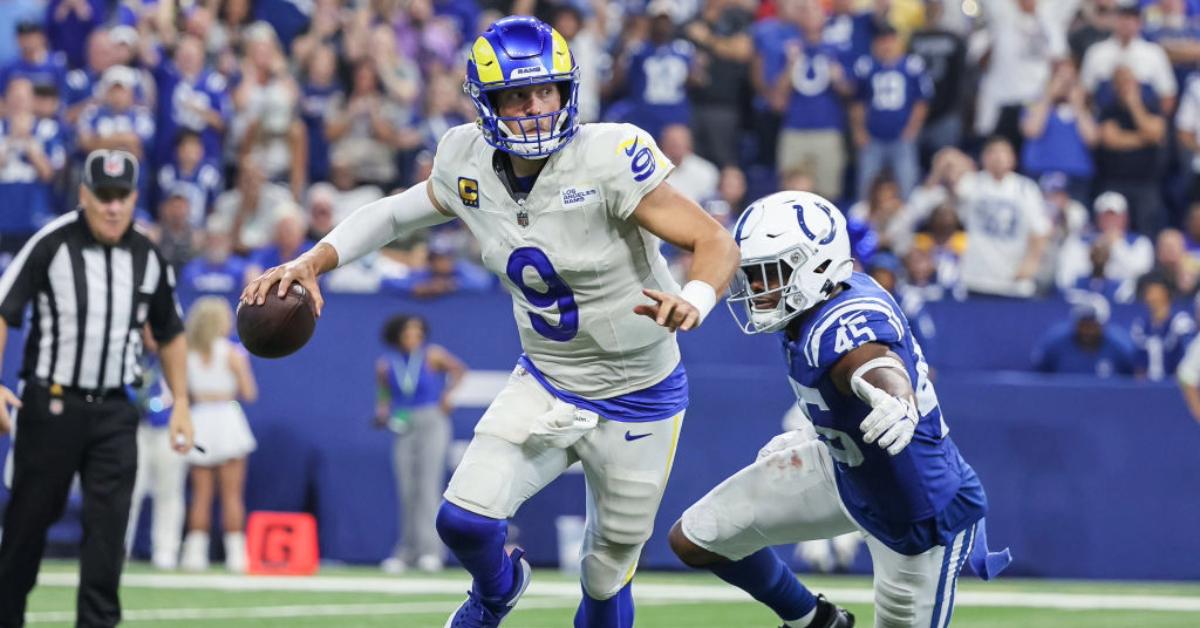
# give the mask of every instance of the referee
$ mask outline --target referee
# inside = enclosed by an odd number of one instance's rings
[[[4,514],[0,556],[0,628],[23,626],[27,596],[35,584],[49,526],[62,515],[74,474],[79,473],[83,490],[82,537],[76,626],[113,627],[121,619],[118,590],[124,556],[124,538],[137,462],[136,431],[140,416],[125,389],[135,378],[141,346],[139,331],[147,323],[159,344],[164,375],[176,399],[169,423],[173,448],[183,453],[192,447],[192,428],[186,390],[186,345],[174,288],[174,273],[151,241],[131,224],[137,196],[138,163],[130,153],[114,150],[96,150],[85,161],[79,209],[61,216],[33,235],[0,279],[0,353],[2,357],[9,327],[20,327],[27,304],[32,310],[17,395],[0,385],[0,434],[13,430],[16,413],[10,418],[7,406],[19,407],[19,429],[14,431],[10,501]]]

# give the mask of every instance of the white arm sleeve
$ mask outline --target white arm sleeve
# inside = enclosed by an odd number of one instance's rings
[[[414,230],[447,222],[455,218],[438,211],[429,197],[425,180],[396,195],[389,196],[360,207],[342,221],[320,241],[333,247],[338,256],[338,267],[343,266],[403,235]]]

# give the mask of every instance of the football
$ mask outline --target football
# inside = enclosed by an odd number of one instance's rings
[[[315,307],[309,292],[298,283],[293,283],[283,299],[277,296],[277,288],[272,285],[262,305],[250,305],[240,302],[237,311],[237,330],[241,342],[250,353],[262,358],[280,358],[294,353],[306,344],[313,334],[316,322]]]

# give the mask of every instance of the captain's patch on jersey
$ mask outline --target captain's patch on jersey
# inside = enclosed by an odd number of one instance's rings
[[[568,208],[580,206],[593,203],[598,201],[600,197],[599,189],[594,186],[571,186],[562,188],[560,192],[561,198],[561,203],[564,208]]]
[[[478,182],[474,179],[463,177],[458,177],[458,189],[461,200],[465,207],[479,208],[479,199]]]

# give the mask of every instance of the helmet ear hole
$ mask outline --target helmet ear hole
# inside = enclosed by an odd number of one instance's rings
[[[831,259],[827,259],[812,271],[816,274],[823,274],[828,268],[831,264],[832,260]]]

